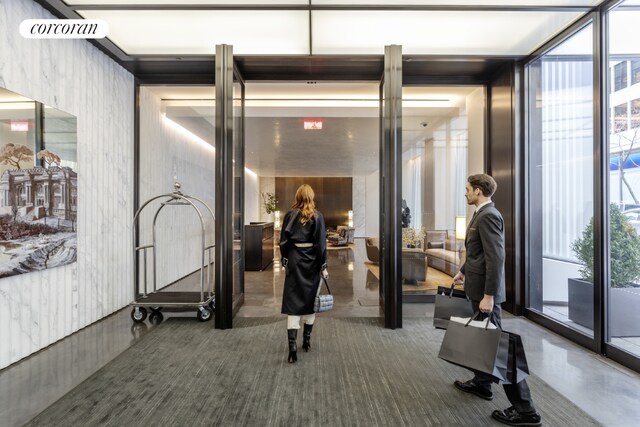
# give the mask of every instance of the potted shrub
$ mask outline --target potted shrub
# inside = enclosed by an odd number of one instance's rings
[[[616,337],[629,336],[640,336],[640,288],[635,284],[640,278],[640,237],[616,204],[610,204],[610,260],[611,258],[609,289],[609,324],[611,335]],[[581,264],[581,279],[569,279],[569,320],[593,330],[593,286],[594,264],[594,222],[592,218],[580,237],[572,245],[572,249]]]
[[[271,192],[263,192],[262,195],[263,202],[263,206],[267,215],[269,215],[275,211],[276,210],[277,200],[275,193]]]

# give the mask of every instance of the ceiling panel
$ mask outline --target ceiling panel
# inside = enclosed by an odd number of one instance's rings
[[[64,0],[69,5],[121,5],[125,6],[136,5],[156,5],[160,6],[167,5],[250,5],[258,5],[262,6],[275,5],[308,5],[308,0],[192,0],[188,1],[172,0]]]
[[[312,83],[247,83],[246,88],[247,101],[245,130],[246,146],[246,167],[262,176],[342,176],[367,175],[378,170],[379,119],[378,84],[368,82]],[[477,90],[478,86],[452,87],[423,86],[403,88],[403,148],[408,149],[430,137],[439,123],[464,111],[467,96]],[[213,146],[215,126],[211,87],[156,86],[143,88],[163,100],[181,100],[162,102],[167,117]],[[304,130],[304,118],[317,119],[323,122],[323,130]],[[368,106],[354,107],[344,101],[364,101]]]
[[[323,5],[346,6],[355,5],[360,6],[373,5],[396,6],[481,6],[519,7],[523,6],[540,7],[564,7],[568,6],[585,7],[591,7],[600,4],[603,0],[311,0],[311,5]],[[261,6],[278,5],[309,5],[309,0],[191,0],[187,2],[182,2],[174,0],[64,0],[69,5],[138,5],[175,5],[180,3],[194,5],[257,5]]]
[[[79,10],[78,12],[83,18],[105,20],[109,27],[109,39],[129,55],[215,55],[215,46],[219,44],[233,45],[234,54],[239,55],[267,54],[280,55],[309,54],[309,24],[308,12],[302,11],[182,11],[178,10],[164,11],[133,11]]]
[[[312,0],[312,4],[317,5],[339,5],[343,6],[352,5],[382,5],[395,6],[399,5],[424,6],[500,6],[505,7],[514,6],[518,7],[522,6],[545,7],[577,6],[592,7],[602,2],[604,0],[394,0]]]
[[[583,14],[582,12],[545,12],[417,11],[316,11],[312,13],[313,54],[383,54],[385,45],[398,44],[403,45],[403,55],[528,55],[571,22]]]

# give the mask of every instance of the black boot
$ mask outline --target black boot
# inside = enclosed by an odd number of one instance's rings
[[[288,329],[288,339],[289,349],[288,362],[291,363],[295,363],[297,360],[297,346],[296,342],[297,338],[297,329]]]
[[[310,350],[311,346],[310,339],[313,326],[313,324],[304,324],[303,339],[303,349],[307,352]]]

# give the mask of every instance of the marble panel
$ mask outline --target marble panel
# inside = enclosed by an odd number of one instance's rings
[[[31,0],[3,0],[0,4],[0,86],[77,116],[78,150],[78,254],[76,263],[40,272],[0,279],[0,369],[86,326],[128,304],[132,296],[130,242],[130,224],[133,213],[133,151],[134,83],[133,76],[85,40],[29,40],[21,37],[18,28],[23,19],[52,19],[53,15]]]

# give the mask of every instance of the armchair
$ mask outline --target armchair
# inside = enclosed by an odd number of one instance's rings
[[[355,227],[339,226],[337,228],[337,233],[333,233],[328,235],[327,239],[331,245],[336,246],[345,246],[354,242]]]
[[[366,251],[367,257],[371,263],[379,264],[379,239],[375,237],[366,238]]]

